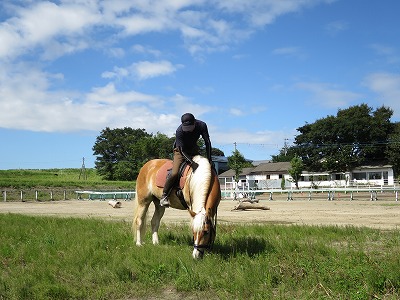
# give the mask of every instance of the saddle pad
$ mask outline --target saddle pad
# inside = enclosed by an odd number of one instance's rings
[[[169,160],[163,164],[159,169],[156,174],[156,185],[161,188],[164,187],[166,180],[167,175],[170,169],[172,169],[173,163],[171,160]]]
[[[172,168],[173,164],[172,160],[168,160],[167,162],[162,165],[159,169],[156,174],[156,183],[157,187],[163,188],[166,182],[166,179],[169,172]],[[179,184],[181,190],[184,186],[189,169],[190,165],[187,165],[183,173],[180,177]]]

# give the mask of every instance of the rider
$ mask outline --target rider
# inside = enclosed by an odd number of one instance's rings
[[[167,207],[171,206],[168,197],[172,189],[177,182],[179,174],[178,174],[180,166],[185,160],[190,161],[192,157],[199,154],[199,149],[197,142],[201,135],[205,143],[208,161],[212,164],[211,153],[211,143],[206,123],[195,118],[193,114],[189,113],[184,113],[181,118],[181,124],[176,131],[176,138],[174,143],[173,156],[173,165],[170,177],[168,178],[163,190],[163,194],[160,202],[161,206]]]

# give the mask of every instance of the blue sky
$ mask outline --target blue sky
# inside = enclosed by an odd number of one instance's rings
[[[353,105],[366,103],[374,109],[383,105],[394,109],[392,121],[397,122],[400,116],[400,1],[396,0],[213,0],[162,0],[154,1],[136,0],[63,0],[57,1],[1,0],[0,8],[0,169],[35,168],[80,168],[84,156],[86,167],[94,167],[93,144],[104,127],[117,128],[124,127],[143,128],[150,133],[162,132],[172,137],[183,113],[190,112],[208,124],[212,145],[223,150],[227,156],[231,155],[236,141],[238,150],[248,159],[258,160],[269,159],[283,147],[285,140],[291,143],[297,133],[295,129]]]

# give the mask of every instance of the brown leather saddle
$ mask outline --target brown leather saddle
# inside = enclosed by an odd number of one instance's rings
[[[167,179],[170,175],[172,170],[173,162],[172,160],[168,160],[167,162],[163,164],[157,172],[156,175],[156,183],[157,187],[163,188],[165,184]],[[189,170],[190,166],[187,162],[185,162],[180,166],[179,173],[179,183],[177,187],[180,189],[183,189]]]

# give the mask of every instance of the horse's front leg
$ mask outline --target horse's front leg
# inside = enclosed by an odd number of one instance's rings
[[[158,199],[154,201],[155,209],[151,222],[152,232],[152,241],[154,245],[158,244],[159,242],[158,236],[158,232],[160,225],[161,218],[163,217],[165,211],[165,207],[162,207]]]

